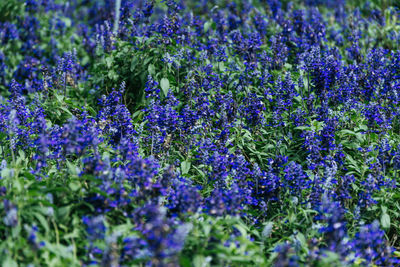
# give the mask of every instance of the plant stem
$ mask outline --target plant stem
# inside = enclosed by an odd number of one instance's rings
[[[115,7],[115,17],[113,31],[113,32],[115,36],[118,32],[119,22],[120,16],[120,12],[121,0],[116,0]]]

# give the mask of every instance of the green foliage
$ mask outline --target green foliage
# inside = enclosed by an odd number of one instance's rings
[[[0,22],[10,21],[14,21],[17,17],[18,16],[23,14],[25,5],[23,1],[15,0],[9,0],[5,1],[1,1],[0,4]]]

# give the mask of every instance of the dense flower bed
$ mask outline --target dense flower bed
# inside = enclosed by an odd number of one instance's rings
[[[400,266],[400,192],[398,188],[400,161],[400,8],[398,1],[264,0],[121,0],[9,0],[0,2],[0,90],[0,261],[2,266],[374,266]]]

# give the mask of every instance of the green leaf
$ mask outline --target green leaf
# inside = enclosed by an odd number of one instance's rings
[[[191,165],[191,163],[187,161],[183,161],[182,163],[181,161],[181,173],[183,174],[187,174],[189,172]]]
[[[155,66],[152,64],[151,63],[148,67],[148,71],[150,75],[155,75]]]
[[[112,80],[116,80],[118,79],[118,75],[115,71],[115,69],[114,71],[113,69],[109,71],[108,74],[108,78]]]
[[[63,102],[64,98],[64,96],[63,95],[55,94],[54,95],[58,101],[59,102]]]
[[[203,28],[204,28],[204,32],[207,32],[212,25],[212,21],[207,21],[206,23],[205,21]]]
[[[193,266],[196,267],[206,267],[210,266],[211,257],[206,257],[202,255],[195,255],[193,259]]]
[[[21,159],[24,160],[25,160],[26,156],[24,151],[23,150],[19,150],[18,152]]]
[[[298,234],[297,232],[296,239],[299,241],[303,248],[307,247],[307,242],[305,236],[301,233],[299,232]]]
[[[1,177],[4,178],[10,178],[12,177],[14,172],[12,171],[14,170],[7,168],[5,168],[1,170]]]
[[[17,262],[12,259],[10,255],[8,255],[6,259],[4,261],[2,265],[2,266],[7,267],[18,267],[18,266]]]
[[[273,222],[267,222],[265,223],[264,224],[264,228],[262,232],[262,236],[263,238],[267,238],[270,237],[271,234],[273,229]]]
[[[340,131],[339,130],[339,134],[344,135],[351,135],[355,136],[356,134],[355,132],[347,129],[345,129]]]
[[[180,266],[185,267],[192,267],[191,258],[187,256],[183,255],[181,256],[180,257],[179,262]]]
[[[60,208],[59,207],[56,211],[56,216],[58,221],[59,220],[61,221],[67,218],[70,214],[71,210],[71,206],[65,206]]]
[[[45,230],[46,233],[49,233],[50,231],[49,225],[48,224],[44,216],[41,214],[37,212],[33,213],[33,214],[40,223]]]
[[[297,126],[299,127],[295,127],[294,129],[299,130],[311,130],[311,127],[307,126]]]
[[[223,72],[224,70],[225,72],[225,67],[224,62],[219,62],[218,64],[219,70]]]
[[[76,181],[71,181],[69,184],[69,188],[73,191],[78,191],[81,187],[81,186],[80,182],[79,182],[75,180]]]
[[[386,214],[387,212],[387,207],[385,206],[381,206],[382,213]]]
[[[170,87],[169,80],[166,78],[162,78],[160,84],[164,94],[166,97],[168,94],[168,92]]]
[[[384,213],[381,217],[381,222],[382,228],[386,229],[390,228],[390,224],[391,224],[390,220],[390,216],[386,213]]]
[[[18,222],[17,226],[12,228],[12,237],[15,239],[20,236],[21,228],[21,224],[19,223]]]
[[[69,239],[78,238],[79,236],[79,230],[76,228],[74,228],[72,232],[69,233],[64,235],[62,238],[65,240]]]
[[[107,68],[111,68],[113,60],[113,58],[109,57],[108,57],[105,59]]]
[[[204,236],[209,236],[209,235],[211,231],[211,226],[207,223],[203,223],[205,224],[202,224],[204,234],[206,235]]]
[[[139,61],[139,58],[138,57],[134,57],[132,61],[131,62],[130,70],[132,73],[135,69]]]
[[[77,175],[79,170],[76,165],[73,164],[67,160],[66,163],[69,173],[73,175]]]

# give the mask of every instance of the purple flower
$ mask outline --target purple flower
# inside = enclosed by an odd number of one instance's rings
[[[384,235],[384,231],[381,230],[377,221],[375,221],[371,224],[367,225],[361,227],[359,231],[355,236],[351,243],[352,247],[356,253],[356,257],[363,259],[367,262],[363,262],[366,266],[372,264],[380,266],[394,266],[400,264],[400,261],[393,256],[394,249],[389,246],[386,240]]]
[[[91,242],[100,239],[104,239],[107,227],[106,229],[105,223],[104,225],[105,220],[104,216],[100,215],[99,216],[93,217],[83,216],[82,220],[86,227],[87,235],[88,233],[88,238]]]
[[[5,199],[3,202],[4,208],[5,214],[6,212],[4,219],[3,217],[3,221],[6,226],[15,227],[17,226],[18,222],[18,211],[16,206],[9,201],[10,200]]]
[[[31,245],[32,249],[36,251],[45,246],[45,242],[43,241],[38,241],[37,233],[38,231],[38,227],[35,225],[34,225],[30,228],[28,237],[27,239],[29,244]]]

